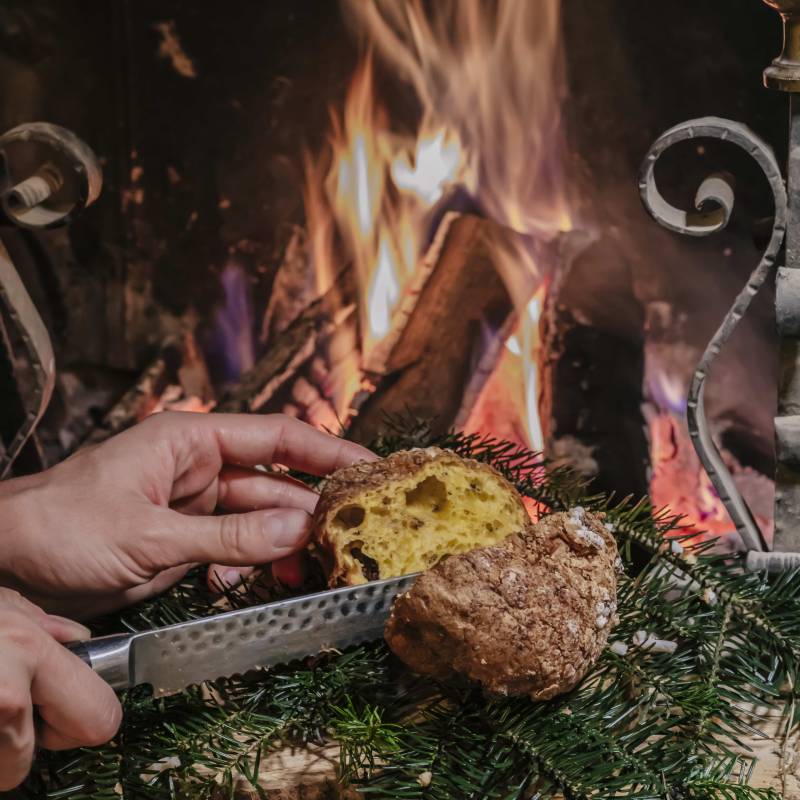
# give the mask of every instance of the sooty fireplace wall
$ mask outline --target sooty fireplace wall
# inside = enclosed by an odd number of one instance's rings
[[[68,229],[39,238],[8,233],[8,247],[51,330],[61,371],[58,392],[40,432],[40,457],[46,463],[159,407],[284,410],[332,428],[355,406],[362,411],[346,422],[365,440],[374,433],[383,410],[444,411],[441,424],[459,424],[536,445],[530,420],[536,416],[546,450],[596,478],[600,488],[642,494],[686,512],[697,527],[725,533],[730,523],[703,476],[685,435],[683,397],[696,359],[756,260],[761,218],[770,214],[769,195],[750,165],[718,146],[679,153],[664,165],[662,180],[674,201],[686,203],[709,166],[730,169],[739,176],[737,217],[723,235],[701,242],[680,240],[653,225],[639,204],[635,178],[641,158],[656,135],[679,120],[710,113],[748,120],[769,142],[784,142],[784,104],[761,89],[759,73],[777,49],[778,23],[766,8],[749,0],[728,0],[724,15],[712,0],[642,6],[632,0],[562,0],[559,27],[562,49],[536,81],[557,81],[562,56],[565,81],[547,89],[559,102],[565,125],[548,128],[572,231],[531,245],[546,282],[536,294],[536,330],[518,331],[526,307],[496,275],[498,248],[516,246],[513,232],[496,232],[488,209],[466,191],[452,193],[444,210],[467,214],[439,235],[430,266],[431,281],[382,377],[357,369],[365,319],[351,309],[358,291],[345,265],[324,287],[309,273],[307,152],[320,159],[331,132],[330,108],[341,110],[368,40],[334,2],[230,2],[216,9],[186,2],[30,0],[6,3],[0,14],[1,129],[43,118],[71,128],[95,148],[105,167],[105,189],[98,203]],[[711,383],[709,403],[715,431],[754,511],[767,527],[771,516],[772,434],[775,347],[771,297],[761,297]],[[420,116],[420,99],[377,51],[372,89],[401,132],[414,127]],[[536,411],[507,399],[514,380],[536,399]],[[513,363],[514,348],[534,351],[533,364]],[[347,410],[332,399],[349,382]],[[541,2],[542,27],[557,4]],[[546,193],[548,175],[536,173]]]

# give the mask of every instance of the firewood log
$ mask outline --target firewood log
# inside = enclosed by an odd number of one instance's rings
[[[487,338],[506,328],[509,319],[514,313],[511,297],[498,271],[497,252],[513,233],[489,221],[472,216],[462,216],[453,220],[443,239],[434,265],[386,361],[376,389],[361,406],[349,429],[350,436],[360,442],[370,442],[384,427],[385,415],[409,412],[433,421],[438,431],[448,430],[458,415],[476,363],[484,351]]]
[[[282,332],[277,335],[251,370],[223,396],[215,411],[240,413],[256,411],[264,408],[282,385],[293,377],[302,365],[312,357],[325,337],[351,313],[348,309],[347,300],[351,291],[351,280],[347,272],[343,272],[333,287],[323,296],[312,303]]]

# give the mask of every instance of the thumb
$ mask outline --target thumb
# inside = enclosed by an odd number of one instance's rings
[[[178,564],[191,562],[212,563],[234,566],[246,566],[268,562],[288,556],[305,545],[310,535],[311,516],[303,510],[286,508],[208,517],[189,516],[172,511],[165,511],[171,516],[161,556],[170,562],[161,564],[162,569]]]

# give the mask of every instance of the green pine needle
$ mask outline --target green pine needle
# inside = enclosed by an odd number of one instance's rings
[[[339,742],[341,781],[357,785],[366,796],[448,800],[455,798],[514,800],[562,796],[572,800],[625,797],[647,800],[774,800],[778,794],[747,785],[755,763],[740,744],[757,736],[765,725],[754,709],[796,708],[793,689],[800,656],[800,581],[795,574],[772,579],[745,573],[740,557],[715,555],[706,544],[665,547],[665,535],[682,540],[681,518],[654,511],[646,500],[635,502],[595,495],[566,469],[550,467],[542,457],[502,441],[454,433],[436,437],[422,420],[391,418],[375,449],[382,454],[409,447],[441,446],[494,465],[525,494],[555,511],[579,505],[604,514],[613,527],[628,574],[619,587],[619,623],[611,638],[625,647],[608,648],[590,675],[571,694],[540,704],[521,697],[487,701],[478,690],[426,684],[410,675],[380,643],[311,659],[301,668],[283,668],[215,683],[156,701],[140,688],[124,696],[125,720],[116,741],[104,747],[40,756],[24,791],[31,797],[116,800],[120,797],[152,799],[230,797],[244,782],[256,796],[266,796],[258,784],[259,769],[267,754],[288,744]],[[102,623],[101,630],[142,630],[213,613],[210,594],[199,569],[168,593]],[[258,587],[226,593],[233,607],[251,605],[277,595],[267,580]],[[656,653],[634,643],[639,630],[676,643],[675,653]],[[795,730],[800,712],[788,712],[784,730]],[[634,576],[633,558],[646,563]]]

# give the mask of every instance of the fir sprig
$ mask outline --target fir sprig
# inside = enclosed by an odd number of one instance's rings
[[[302,669],[283,668],[195,688],[174,697],[155,700],[139,689],[124,696],[125,720],[117,740],[107,747],[41,756],[25,789],[30,796],[83,800],[87,798],[213,798],[230,795],[244,783],[255,796],[265,796],[258,780],[265,755],[290,743],[338,741],[340,748],[340,777],[370,796],[443,800],[453,798],[594,798],[774,800],[778,794],[747,785],[754,764],[741,742],[759,735],[764,726],[756,709],[775,708],[792,699],[800,650],[800,580],[793,574],[772,580],[746,573],[739,557],[716,555],[707,543],[693,544],[682,533],[680,517],[654,511],[646,500],[634,502],[595,495],[567,470],[550,466],[541,456],[497,440],[454,433],[435,437],[423,421],[391,419],[375,449],[384,454],[407,447],[437,445],[494,465],[526,495],[552,511],[578,506],[603,513],[614,529],[628,573],[619,586],[619,620],[612,643],[589,676],[569,695],[539,704],[520,697],[489,701],[477,690],[416,682],[379,643],[312,659]],[[110,626],[139,630],[215,613],[217,601],[198,570],[167,594],[128,610]],[[228,593],[224,602],[235,607],[266,601],[276,587],[263,584]],[[674,652],[658,652],[651,642],[674,642]],[[800,722],[792,713],[785,721],[787,731]]]

